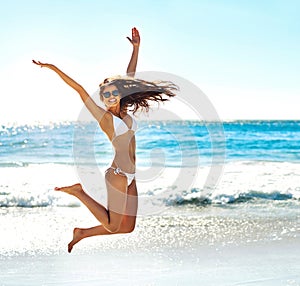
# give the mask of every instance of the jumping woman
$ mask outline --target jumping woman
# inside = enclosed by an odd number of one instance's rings
[[[107,78],[100,85],[100,97],[107,109],[102,108],[96,104],[83,87],[67,75],[54,65],[33,60],[33,63],[41,67],[46,67],[58,74],[64,82],[74,89],[80,96],[89,111],[97,121],[102,131],[106,134],[114,149],[114,157],[110,167],[105,171],[105,179],[107,190],[107,207],[104,206],[97,202],[84,191],[81,184],[77,184],[65,187],[56,187],[55,191],[61,191],[76,197],[85,205],[101,224],[91,228],[75,228],[73,232],[73,239],[68,245],[68,252],[71,252],[73,246],[81,240],[88,237],[102,235],[126,233],[134,231],[138,204],[138,197],[135,176],[136,165],[135,150],[136,146],[135,139],[135,132],[137,128],[137,124],[133,116],[126,112],[131,110],[134,114],[138,110],[144,110],[148,112],[150,106],[148,101],[166,101],[169,97],[173,97],[177,88],[173,83],[164,81],[156,82],[151,82],[134,78],[137,64],[140,42],[140,37],[137,28],[132,28],[132,38],[127,37],[133,47],[132,55],[127,70],[127,77]]]

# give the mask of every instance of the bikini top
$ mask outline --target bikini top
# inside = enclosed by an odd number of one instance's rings
[[[132,121],[131,128],[128,128],[128,127],[124,121],[118,117],[112,114],[113,118],[114,131],[115,135],[113,139],[114,139],[119,136],[124,134],[130,130],[132,130],[134,133],[137,129],[137,123],[135,119],[131,116],[128,114],[131,117]]]

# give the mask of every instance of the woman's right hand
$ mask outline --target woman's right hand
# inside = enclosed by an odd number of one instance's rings
[[[48,67],[48,68],[52,65],[45,63],[43,63],[39,61],[32,60],[33,63],[41,67],[41,68],[44,67]]]

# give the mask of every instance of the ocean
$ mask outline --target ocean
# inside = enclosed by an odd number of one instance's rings
[[[137,180],[149,194],[157,191],[157,183],[162,184],[159,188],[162,192],[172,185],[177,201],[164,196],[166,206],[180,204],[220,204],[245,202],[253,204],[257,200],[284,201],[297,204],[300,196],[299,174],[300,152],[300,121],[236,121],[223,123],[223,133],[218,138],[218,146],[212,147],[214,138],[210,136],[209,129],[214,123],[191,121],[145,121],[139,123],[139,130],[136,135],[137,145]],[[109,142],[95,122],[63,122],[44,125],[24,125],[0,126],[0,174],[20,174],[17,176],[1,176],[0,187],[0,207],[52,207],[59,203],[52,193],[51,186],[57,182],[46,177],[36,177],[35,173],[42,169],[51,174],[55,169],[72,168],[84,182],[84,176],[80,172],[92,172],[102,174],[111,162],[113,151]],[[212,168],[212,164],[218,165],[220,170],[212,191],[205,198],[201,194],[205,186],[198,181],[205,179],[206,174],[195,179],[196,174]],[[174,178],[174,174],[181,173],[185,168],[189,182],[181,192],[176,193],[177,186],[186,178]],[[172,178],[161,180],[169,171],[173,174]],[[103,178],[96,178],[96,185]],[[46,194],[41,201],[41,194]],[[152,200],[156,200],[154,194]]]
[[[107,258],[110,251],[115,259],[119,250],[126,257],[134,253],[151,253],[153,261],[160,261],[152,270],[165,275],[170,267],[181,267],[189,275],[192,267],[200,263],[197,249],[211,247],[219,256],[221,247],[236,245],[246,247],[256,243],[299,242],[300,230],[300,121],[252,121],[211,122],[193,121],[141,121],[136,135],[137,145],[137,183],[139,194],[139,209],[136,230],[124,238],[118,235],[101,238],[90,238],[77,244],[72,252],[87,256],[96,252],[101,253]],[[94,122],[60,122],[58,123],[23,125],[13,124],[0,126],[0,220],[1,224],[0,259],[6,271],[14,270],[15,280],[8,274],[0,272],[0,285],[49,285],[44,281],[33,278],[26,283],[23,276],[26,269],[20,259],[36,257],[53,257],[66,255],[66,245],[72,236],[72,231],[75,226],[89,227],[99,224],[85,208],[71,196],[53,191],[54,187],[81,182],[88,193],[101,203],[106,204],[106,194],[103,173],[110,164],[113,154],[109,141]],[[300,263],[295,261],[284,268],[285,276],[267,283],[253,283],[253,285],[299,285]],[[183,285],[166,282],[162,277],[157,283],[147,282],[133,285]],[[54,273],[50,284],[65,285]],[[217,263],[211,258],[211,267],[221,266],[222,258],[216,256]],[[236,285],[245,278],[239,275],[236,279],[225,285]],[[271,277],[278,275],[270,267],[264,270]],[[207,281],[215,275],[211,272],[202,276]],[[14,266],[7,261],[17,261]],[[209,282],[200,285],[215,285]]]

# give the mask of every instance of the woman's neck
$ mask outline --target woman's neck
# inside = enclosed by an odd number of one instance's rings
[[[116,116],[121,118],[123,117],[128,113],[125,111],[120,109],[120,105],[116,106],[115,106],[108,109],[109,112]]]

